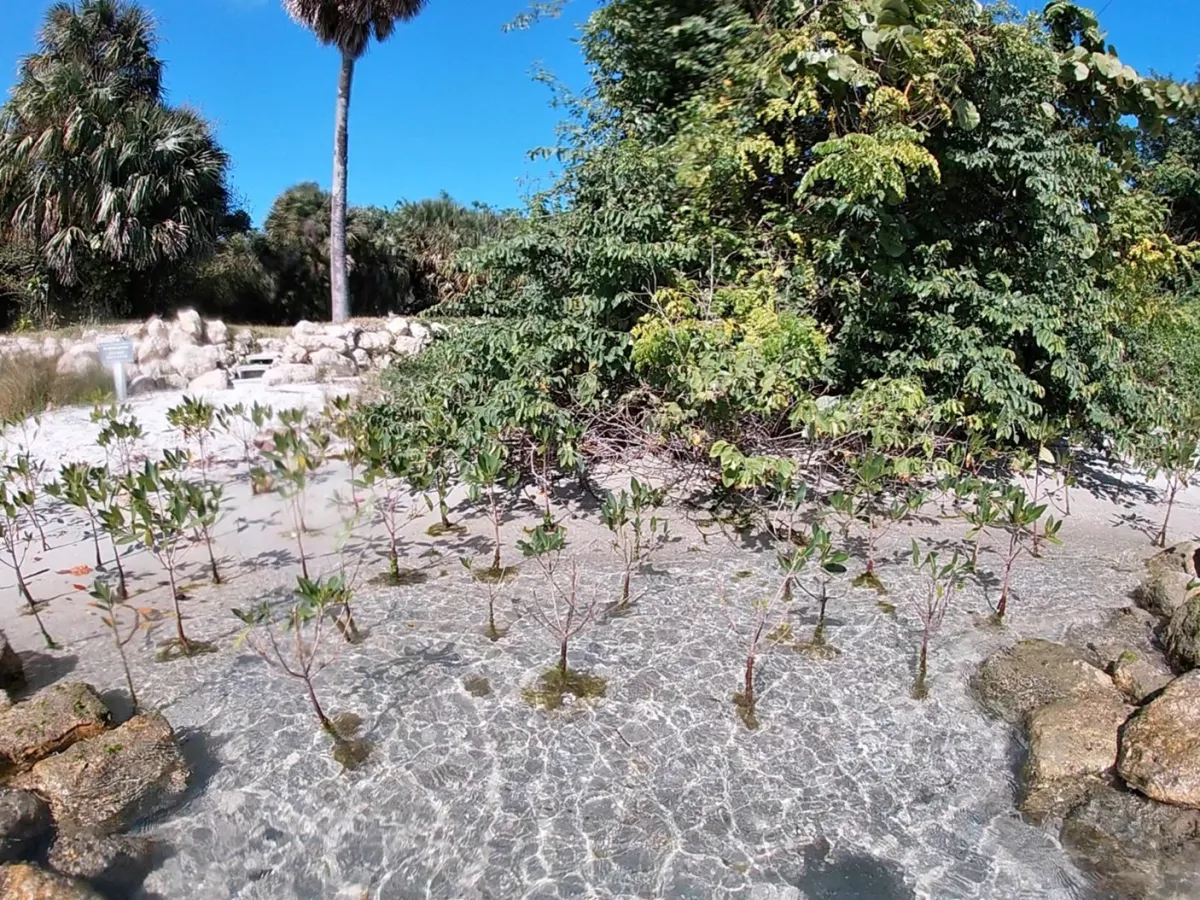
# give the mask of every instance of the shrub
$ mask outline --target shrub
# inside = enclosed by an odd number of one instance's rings
[[[107,372],[95,371],[86,375],[58,374],[56,360],[32,355],[0,356],[0,420],[7,422],[18,421],[52,408],[108,401],[112,390],[112,377]]]

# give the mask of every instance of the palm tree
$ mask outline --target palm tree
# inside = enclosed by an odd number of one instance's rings
[[[78,6],[60,2],[48,10],[35,53],[21,61],[18,83],[0,114],[0,210],[13,234],[35,246],[45,265],[63,285],[77,284],[83,271],[115,262],[136,272],[210,250],[227,210],[226,170],[229,162],[204,121],[192,110],[168,107],[162,102],[161,63],[155,56],[153,23],[140,7],[122,0],[83,0]]]
[[[382,42],[391,35],[397,22],[412,20],[425,7],[425,0],[283,0],[283,7],[295,21],[312,31],[321,43],[335,46],[341,54],[341,65],[337,92],[330,234],[330,262],[331,312],[333,321],[338,322],[350,317],[346,257],[346,221],[347,199],[346,186],[348,139],[348,116],[354,64],[365,52],[372,39]]]

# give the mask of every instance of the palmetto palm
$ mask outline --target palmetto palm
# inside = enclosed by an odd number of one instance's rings
[[[169,108],[162,103],[161,62],[155,57],[153,24],[144,10],[123,0],[84,0],[78,6],[61,2],[48,9],[36,52],[22,61],[17,85],[0,115],[0,207],[15,235],[36,245],[45,263],[64,284],[76,283],[81,268],[94,258],[113,260],[139,270],[209,249],[228,205],[225,178],[228,161],[201,118],[190,110]]]
[[[283,0],[283,7],[295,21],[312,31],[319,41],[336,47],[341,55],[336,111],[330,235],[330,260],[331,312],[334,321],[341,321],[350,316],[346,259],[346,183],[349,103],[355,61],[364,54],[372,39],[382,42],[392,34],[396,24],[414,18],[425,7],[425,0]]]

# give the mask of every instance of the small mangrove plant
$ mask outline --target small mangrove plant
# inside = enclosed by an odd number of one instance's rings
[[[141,626],[141,615],[137,609],[121,603],[118,596],[107,582],[98,580],[93,582],[89,595],[93,598],[89,605],[98,612],[101,621],[110,633],[122,667],[134,714],[139,710],[139,700],[134,685],[125,648],[137,634]],[[123,630],[121,620],[123,616],[129,619],[128,630]]]
[[[624,608],[632,604],[631,584],[633,572],[645,559],[665,545],[668,538],[668,521],[652,513],[663,504],[664,491],[653,489],[633,477],[627,492],[624,488],[619,493],[607,492],[603,500],[600,511],[602,522],[612,534],[612,546],[623,562],[622,586],[618,608]]]
[[[35,619],[47,648],[53,649],[57,647],[41,618],[39,605],[34,599],[25,577],[24,566],[33,537],[26,520],[28,508],[32,501],[23,495],[24,489],[6,478],[0,482],[0,538],[5,550],[3,561],[13,570],[19,595],[25,601],[30,615]]]
[[[962,578],[968,567],[955,549],[949,561],[943,563],[937,551],[929,551],[923,555],[918,541],[912,540],[911,561],[913,567],[922,577],[921,591],[908,597],[921,624],[920,643],[916,674],[911,692],[914,699],[925,699],[928,695],[927,673],[929,648],[932,637],[940,628],[947,612],[962,585]]]

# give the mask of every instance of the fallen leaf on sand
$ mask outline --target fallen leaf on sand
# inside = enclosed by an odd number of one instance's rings
[[[58,570],[56,574],[79,576],[89,575],[93,570],[89,565],[78,565],[68,569]]]

